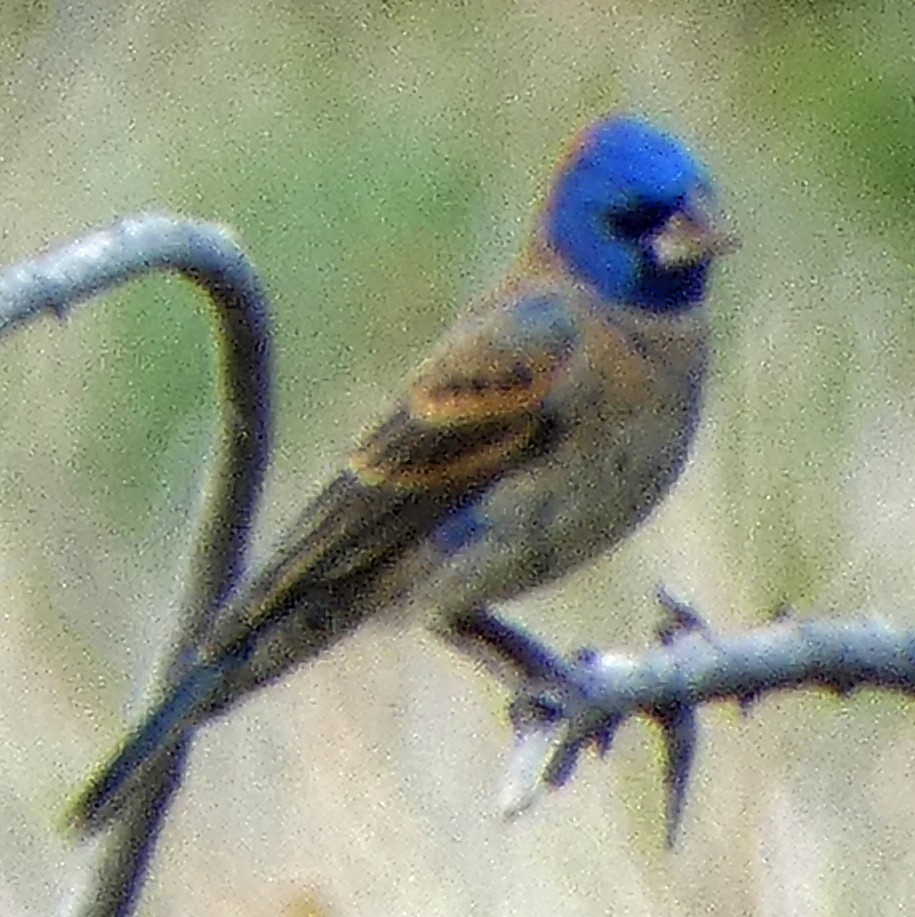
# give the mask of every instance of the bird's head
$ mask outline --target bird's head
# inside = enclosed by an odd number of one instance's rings
[[[591,125],[577,137],[573,147],[560,167],[552,185],[545,214],[545,240],[577,278],[596,289],[608,301],[629,303],[658,313],[687,309],[702,300],[709,269],[714,257],[732,248],[733,242],[716,221],[711,183],[706,170],[680,141],[631,116],[614,116]]]

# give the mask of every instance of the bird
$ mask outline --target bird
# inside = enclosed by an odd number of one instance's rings
[[[364,434],[339,471],[301,513],[274,556],[227,600],[184,672],[83,789],[72,808],[72,824],[85,836],[109,823],[152,762],[253,693],[327,650],[373,615],[414,616],[447,638],[497,605],[557,579],[614,548],[638,527],[665,496],[683,469],[698,424],[709,358],[710,319],[706,301],[713,266],[732,246],[707,168],[681,140],[638,115],[625,112],[605,115],[582,129],[571,139],[550,183],[527,242],[498,286],[468,306],[406,382],[385,414]]]

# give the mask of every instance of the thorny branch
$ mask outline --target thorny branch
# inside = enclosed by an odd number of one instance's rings
[[[669,618],[661,632],[661,644],[635,659],[593,650],[581,650],[569,658],[560,657],[518,628],[511,628],[513,641],[528,643],[524,656],[538,661],[528,672],[515,673],[521,684],[511,707],[516,740],[503,789],[503,810],[510,817],[526,809],[545,788],[561,786],[572,776],[582,751],[591,746],[605,756],[619,727],[630,717],[643,714],[658,723],[663,731],[667,756],[667,844],[673,844],[679,827],[698,736],[695,713],[697,706],[713,701],[732,700],[745,710],[769,692],[807,687],[827,690],[841,696],[865,687],[899,692],[915,697],[915,634],[874,620],[785,620],[736,635],[715,635],[691,608],[661,590],[658,597]]]

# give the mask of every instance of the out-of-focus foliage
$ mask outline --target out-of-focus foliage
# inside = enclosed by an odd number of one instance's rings
[[[588,118],[617,106],[640,110],[688,138],[709,162],[743,245],[719,277],[715,300],[718,360],[694,465],[663,511],[612,560],[511,611],[559,645],[643,646],[657,617],[650,598],[659,580],[681,591],[722,628],[751,625],[786,601],[811,614],[878,613],[902,622],[913,620],[915,385],[912,239],[915,208],[915,72],[910,5],[523,2],[99,3],[6,4],[0,12],[0,180],[3,190],[0,257],[7,262],[115,216],[154,207],[230,224],[262,270],[275,302],[278,358],[277,454],[256,550],[260,557],[461,302],[493,281],[516,248],[564,138]],[[886,913],[914,895],[911,713],[892,698],[767,702],[746,722],[727,709],[708,716],[680,850],[665,856],[655,741],[648,729],[626,729],[609,764],[586,766],[576,784],[509,828],[494,816],[504,727],[490,683],[416,632],[375,627],[316,668],[271,689],[201,737],[187,785],[157,858],[146,913],[276,914],[314,900],[329,914]],[[8,788],[0,804],[0,912],[48,914],[67,882],[67,845],[56,829],[65,796],[138,710],[171,624],[214,429],[213,348],[204,304],[177,279],[148,280],[80,312],[63,327],[46,322],[5,343],[0,353],[0,768]]]

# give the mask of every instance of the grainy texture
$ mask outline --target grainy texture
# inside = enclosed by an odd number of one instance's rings
[[[722,628],[749,624],[784,601],[820,615],[875,611],[900,624],[912,623],[915,417],[909,258],[913,213],[910,59],[902,0],[870,13],[804,6],[791,13],[616,4],[616,12],[543,2],[418,8],[411,4],[195,4],[70,4],[58,15],[7,3],[2,16],[3,261],[122,214],[164,207],[234,226],[263,273],[278,307],[278,453],[257,549],[261,556],[448,319],[455,304],[491,285],[515,248],[559,142],[581,123],[619,104],[640,108],[690,139],[709,160],[745,245],[728,263],[714,302],[718,357],[696,457],[666,509],[613,561],[509,611],[559,645],[644,645],[656,620],[653,587],[663,579]],[[611,764],[587,763],[575,784],[508,828],[493,813],[505,741],[501,693],[433,641],[378,629],[266,693],[199,738],[188,782],[166,834],[143,912],[265,915],[318,907],[329,917],[378,914],[817,913],[884,914],[915,893],[912,711],[897,699],[865,695],[847,702],[797,696],[764,702],[747,721],[725,708],[702,716],[706,735],[677,853],[664,856],[655,737],[640,725],[623,730]],[[213,444],[212,350],[204,316],[181,283],[157,279],[60,325],[38,326],[5,345],[0,362],[0,575],[0,768],[10,789],[1,800],[0,911],[47,914],[62,891],[69,851],[56,827],[68,795],[136,713],[173,621],[202,470]]]

